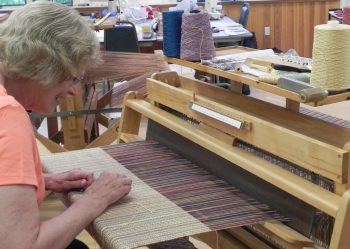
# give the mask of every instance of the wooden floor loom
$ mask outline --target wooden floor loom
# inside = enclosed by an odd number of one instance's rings
[[[128,93],[124,102],[118,137],[120,143],[133,142],[135,143],[56,154],[43,158],[44,169],[50,172],[59,172],[78,167],[98,173],[103,170],[110,170],[126,174],[133,179],[133,190],[129,196],[95,220],[90,231],[103,248],[131,248],[195,234],[214,248],[289,248],[317,248],[348,249],[350,244],[349,235],[350,227],[348,179],[349,151],[346,145],[350,139],[349,124],[341,120],[324,116],[315,112],[295,113],[281,107],[194,80],[180,77],[174,71],[155,74],[147,83],[148,101],[135,92]],[[142,117],[148,117],[147,142],[135,142],[141,140],[138,136]],[[71,193],[67,197],[68,204],[79,197],[79,193]],[[264,203],[282,215],[284,219],[259,203]],[[238,188],[246,193],[235,194]],[[280,220],[270,221],[272,217]]]
[[[246,227],[242,230],[227,230],[249,248],[266,248],[259,244],[254,245],[251,234],[271,248],[318,248],[345,249],[350,248],[350,215],[348,182],[349,174],[349,145],[350,137],[349,122],[306,110],[296,113],[281,107],[194,80],[181,77],[172,72],[157,74],[147,82],[148,102],[135,93],[130,93],[125,99],[119,133],[119,142],[133,141],[139,132],[141,116],[149,118],[148,138],[158,141],[210,171],[275,209],[290,220],[285,223],[274,222]],[[203,238],[216,248],[215,236]],[[237,248],[233,246],[223,248]]]

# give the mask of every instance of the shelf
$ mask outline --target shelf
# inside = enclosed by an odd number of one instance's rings
[[[226,71],[219,69],[200,64],[199,62],[192,62],[179,59],[166,57],[165,60],[169,63],[175,64],[187,67],[203,72],[226,78],[233,81],[251,86],[265,91],[274,94],[284,97],[288,100],[300,103],[299,95],[298,93],[283,89],[275,85],[259,81],[257,77],[249,75],[242,73],[238,73],[230,71]],[[348,100],[350,99],[350,92],[344,92],[342,93],[330,95],[321,101],[315,102],[303,103],[312,106],[318,106],[330,104]],[[216,56],[223,55],[239,53],[246,52],[254,50],[253,49],[236,46],[234,47],[230,47],[217,49]]]

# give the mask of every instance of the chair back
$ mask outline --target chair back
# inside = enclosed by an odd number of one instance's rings
[[[248,19],[250,8],[250,7],[249,3],[244,3],[242,7],[240,15],[239,22],[243,27],[246,27]]]
[[[140,52],[137,35],[135,26],[133,23],[126,21],[118,21],[115,27],[111,29],[106,29],[105,32],[105,47],[106,51],[129,52],[134,52],[136,53]]]

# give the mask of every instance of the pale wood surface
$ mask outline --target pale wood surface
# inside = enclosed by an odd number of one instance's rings
[[[130,134],[136,136],[139,134],[141,119],[141,114],[131,109],[123,103],[122,117],[121,115],[120,125],[118,131],[118,136],[117,143],[122,142],[122,135],[123,133]],[[127,99],[142,99],[142,96],[133,92],[125,95],[124,99],[124,103],[125,103]]]
[[[289,227],[277,221],[273,221],[275,222],[266,222],[260,225],[263,227],[268,230],[277,235],[286,241],[298,246],[305,247],[311,246],[314,244],[312,240],[299,233],[295,231]]]
[[[84,132],[85,124],[85,118],[82,114],[78,116],[74,116],[62,117],[61,120],[62,127],[64,139],[64,147],[69,150],[73,150],[80,149],[84,148],[86,145]],[[60,111],[66,111],[83,110],[83,106],[82,87],[80,82],[76,87],[77,91],[76,96],[68,96],[65,98],[60,100]]]
[[[38,146],[41,153],[47,152],[48,153],[52,153],[63,152],[67,151],[67,150],[58,144],[54,142],[46,137],[37,132],[35,134],[37,141]]]
[[[227,232],[223,231],[218,231],[220,232],[212,232],[201,234],[195,235],[194,238],[198,239],[204,242],[210,246],[211,248],[218,249],[249,249],[249,248],[237,239],[229,235]]]
[[[111,144],[115,142],[116,142],[117,138],[119,123],[119,119],[118,121],[114,123],[114,124],[107,128],[107,130],[102,133],[102,134],[86,146],[85,149],[88,148],[92,148],[107,145]]]
[[[334,226],[333,235],[334,233],[333,238],[331,242],[330,249],[345,249],[349,248],[350,242],[350,235],[349,237],[350,231],[350,190],[348,190],[348,191],[344,193],[340,206],[340,210],[337,214],[336,220]]]

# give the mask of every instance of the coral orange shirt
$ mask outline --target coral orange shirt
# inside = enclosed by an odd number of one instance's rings
[[[38,204],[39,205],[44,197],[45,189],[40,160],[33,130],[28,114],[25,110],[12,96],[8,95],[4,87],[0,84],[0,185],[16,185],[21,184],[34,186],[36,189],[36,196]]]

